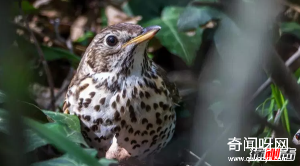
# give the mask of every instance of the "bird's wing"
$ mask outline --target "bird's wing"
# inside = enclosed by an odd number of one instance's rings
[[[175,83],[169,81],[168,77],[167,79],[167,74],[165,70],[160,67],[161,66],[156,65],[157,71],[157,72],[162,78],[164,82],[165,83],[168,90],[171,94],[172,100],[174,104],[178,104],[181,100],[181,98],[179,94],[179,92]]]

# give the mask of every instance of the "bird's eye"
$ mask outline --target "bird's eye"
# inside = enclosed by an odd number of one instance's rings
[[[118,42],[118,40],[116,36],[111,35],[107,37],[106,40],[107,45],[111,46],[115,46]]]
[[[297,140],[300,140],[300,133],[297,133],[295,136]]]

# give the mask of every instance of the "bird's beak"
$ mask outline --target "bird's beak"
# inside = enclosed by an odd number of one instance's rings
[[[131,44],[138,44],[144,42],[144,41],[152,39],[155,35],[161,28],[160,26],[149,26],[151,27],[144,28],[141,35],[138,36],[132,39],[127,42],[122,46],[123,48]]]

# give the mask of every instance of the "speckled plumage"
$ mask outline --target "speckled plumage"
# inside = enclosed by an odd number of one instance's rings
[[[109,158],[123,159],[117,154],[123,149],[131,156],[142,159],[150,154],[158,151],[168,143],[172,137],[175,129],[176,117],[174,107],[179,100],[178,92],[174,84],[169,82],[165,76],[164,71],[148,58],[146,53],[147,41],[137,44],[131,44],[123,48],[122,45],[143,32],[143,28],[137,25],[123,23],[108,27],[95,37],[86,51],[82,59],[75,75],[69,87],[66,97],[64,108],[65,112],[76,115],[80,118],[82,126],[82,133],[88,144],[99,150],[99,154],[103,156],[114,156]],[[119,44],[113,47],[107,46],[105,42],[106,35],[114,34],[119,39]]]

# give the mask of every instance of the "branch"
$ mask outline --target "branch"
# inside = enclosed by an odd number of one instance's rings
[[[286,66],[277,53],[271,46],[270,47],[266,56],[264,59],[263,65],[266,71],[270,76],[272,80],[279,88],[283,93],[289,101],[293,108],[300,114],[300,88],[295,77],[288,67]],[[298,48],[298,51],[287,61],[287,65],[291,64],[295,59],[300,56],[300,51]]]
[[[22,8],[22,0],[19,0],[19,7],[21,15],[24,17],[26,27],[30,33],[30,34],[34,41],[34,43],[37,49],[37,51],[39,55],[41,61],[43,65],[43,69],[44,68],[48,83],[50,87],[51,102],[52,110],[55,111],[54,93],[54,85],[52,75],[48,65],[44,57],[43,51],[42,50],[33,32],[29,26],[27,19],[25,16],[25,15]]]
[[[268,78],[256,91],[253,95],[250,101],[252,101],[261,93],[268,87],[269,87],[272,82],[271,83],[271,78]],[[286,66],[290,66],[292,64],[299,58],[300,58],[300,46],[297,51],[297,52],[294,53],[285,63]]]

